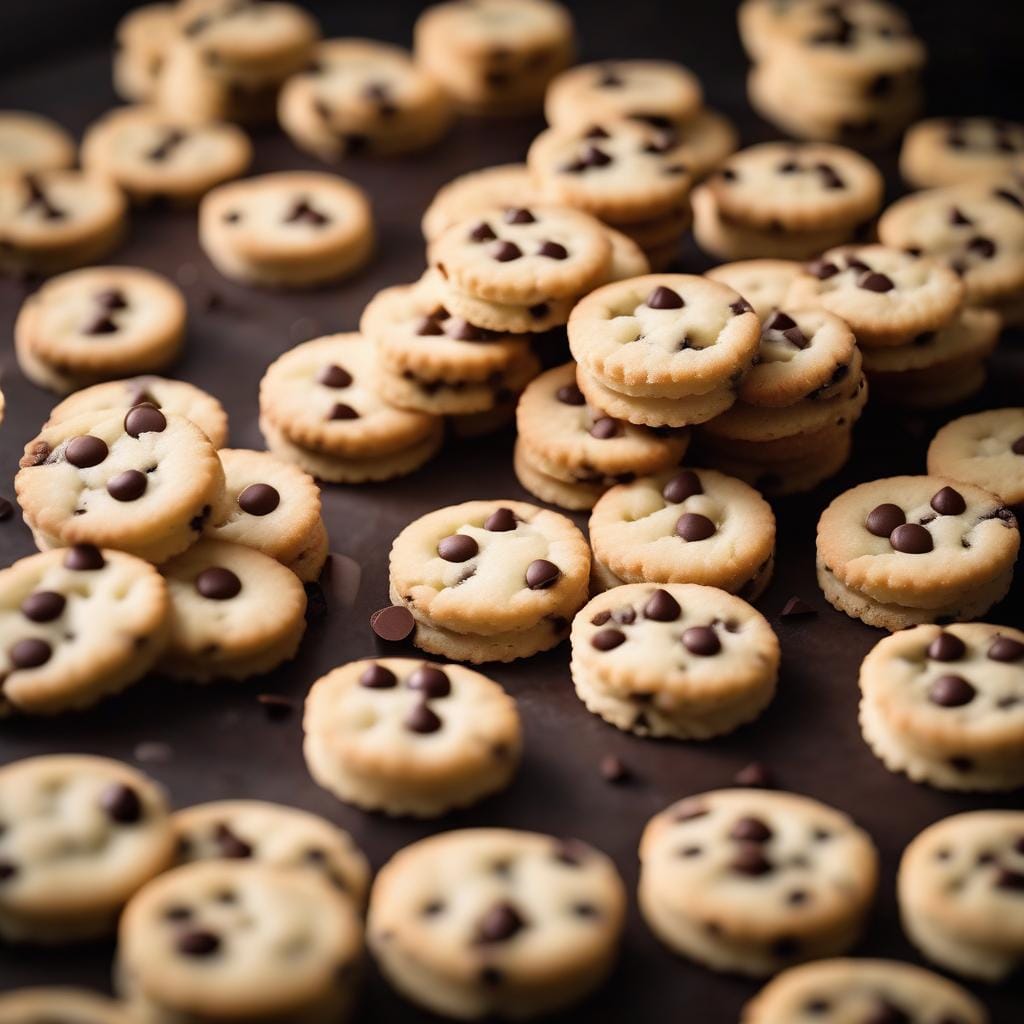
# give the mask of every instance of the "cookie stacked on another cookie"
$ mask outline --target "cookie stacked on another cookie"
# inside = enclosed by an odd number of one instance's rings
[[[1024,172],[1024,124],[998,118],[974,116],[966,117],[930,118],[914,124],[905,134],[900,153],[900,172],[911,187],[925,189],[959,184],[977,180],[996,181],[1011,178],[1015,173]]]
[[[150,101],[154,97],[166,52],[177,31],[175,4],[168,2],[156,2],[142,5],[131,10],[118,22],[115,33],[113,67],[113,85],[118,95],[126,101],[140,103]]]

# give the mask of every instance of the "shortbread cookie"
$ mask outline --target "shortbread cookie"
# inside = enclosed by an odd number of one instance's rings
[[[143,774],[117,761],[82,755],[49,755],[12,762],[0,769],[0,815],[5,825],[0,840],[0,932],[7,941],[46,944],[101,937],[111,933],[123,905],[141,885],[170,866],[174,855],[174,837],[164,792]]]
[[[727,733],[757,717],[774,696],[780,657],[778,640],[765,619],[747,603],[723,591],[691,584],[634,584],[615,588],[592,599],[576,616],[572,628],[572,675],[577,694],[589,709],[616,727],[643,736],[705,739]]]
[[[120,189],[105,177],[74,170],[53,169],[26,174],[7,173],[0,176],[0,271],[17,275],[57,273],[100,260],[117,246],[125,233],[127,203]]]
[[[881,1023],[928,1024],[932,1021],[954,1024],[988,1024],[989,1018],[982,1004],[964,989],[941,976],[907,963],[875,959],[829,959],[786,970],[762,989],[744,1008],[741,1024],[792,1024],[806,1020],[829,1024],[860,1021]]]
[[[176,868],[144,887],[129,904],[120,922],[115,979],[130,1010],[142,1020],[203,1024],[235,1020],[260,1021],[285,1020],[299,1024],[347,1020],[355,997],[362,956],[362,927],[351,901],[308,872],[284,871],[267,864],[208,861]]]
[[[190,420],[141,404],[126,412],[107,410],[82,413],[45,427],[26,447],[15,482],[17,498],[38,545],[43,549],[81,543],[117,548],[159,564],[193,544],[223,492],[224,480],[221,464],[210,441]]]
[[[105,696],[120,691],[143,676],[154,664],[168,638],[169,601],[164,581],[150,564],[123,553],[84,546],[51,551],[21,559],[0,573],[0,707],[25,713],[44,714],[86,707]]]
[[[521,752],[520,723],[514,700],[491,680],[462,666],[433,664],[407,659],[360,660],[337,668],[316,682],[307,696],[304,721],[306,763],[315,781],[345,801],[366,809],[427,818],[469,805],[506,787],[516,772]]]
[[[232,542],[253,548],[278,561],[291,570],[304,582],[310,582],[319,576],[328,555],[329,540],[321,514],[320,490],[313,479],[299,468],[267,453],[241,449],[220,449],[219,454],[225,473],[224,496],[206,524],[205,535],[213,539]]]
[[[696,583],[715,587],[754,601],[770,580],[775,542],[775,519],[769,504],[749,485],[715,471],[702,469],[666,472],[612,488],[596,504],[588,526],[596,566],[603,570],[597,579],[605,588],[622,583]]]
[[[937,329],[949,321],[965,297],[964,284],[953,271],[938,261],[915,256],[883,245],[845,247],[828,251],[818,260],[808,266],[807,272],[792,284],[786,303],[796,306],[821,306],[848,322],[864,348],[904,345],[923,332]]]
[[[349,897],[358,909],[366,905],[371,871],[365,857],[349,834],[323,818],[298,808],[257,800],[223,800],[189,807],[174,814],[171,819],[176,833],[179,860],[186,862],[220,859],[257,861],[278,868],[312,873]]]
[[[84,412],[112,410],[120,410],[125,413],[135,405],[148,404],[170,413],[188,418],[198,426],[216,448],[222,448],[228,441],[228,418],[225,409],[217,398],[188,382],[147,375],[121,380],[105,382],[74,392],[51,410],[47,427]]]
[[[164,277],[141,267],[111,267],[77,269],[50,280],[25,300],[14,327],[15,345],[22,371],[38,385],[63,393],[113,378],[162,370],[179,355],[185,337],[186,301],[178,288]]]
[[[708,186],[723,219],[756,228],[789,231],[814,231],[857,224],[872,217],[880,207],[883,194],[883,179],[876,167],[862,156],[842,147],[819,143],[769,142],[750,147],[732,155],[708,180]]]
[[[964,280],[967,301],[981,304],[996,303],[1010,299],[1024,291],[1024,188],[1003,184],[968,184],[927,191],[904,197],[887,209],[878,223],[879,238],[887,245],[938,260],[945,264]]]
[[[861,667],[860,727],[868,744],[891,771],[904,771],[911,779],[945,789],[986,791],[1011,789],[1024,784],[1024,633],[1005,627],[976,623],[946,626],[923,625],[886,637],[869,653]]]
[[[781,307],[786,300],[791,283],[802,273],[803,267],[798,261],[777,259],[749,259],[719,265],[706,272],[706,277],[726,285],[736,291],[751,304],[758,317],[763,321],[773,312]]]
[[[602,219],[620,225],[665,215],[684,206],[694,176],[686,161],[685,147],[674,131],[636,120],[607,118],[597,123],[588,122],[549,128],[536,137],[530,148],[527,159],[528,165],[546,200],[585,210]]]
[[[613,966],[624,923],[626,900],[623,884],[610,858],[579,840],[560,840],[541,834],[501,829],[462,829],[424,839],[401,850],[382,868],[372,889],[367,938],[385,976],[403,995],[436,1013],[464,1020],[498,1017],[520,1020],[558,1011],[583,998],[600,984]]]
[[[360,153],[391,155],[425,148],[438,140],[450,127],[452,116],[449,103],[439,83],[414,65],[410,55],[402,48],[373,40],[349,38],[323,41],[315,48],[311,66],[286,82],[279,99],[278,114],[282,127],[298,146],[329,162]]]
[[[438,190],[423,215],[421,227],[425,239],[430,243],[452,226],[488,209],[513,207],[519,205],[531,206],[541,203],[541,193],[534,187],[529,170],[525,164],[505,164],[469,172],[453,179]]]
[[[314,172],[290,171],[272,173],[220,186],[207,194],[199,209],[200,244],[220,272],[227,277],[251,284],[286,287],[311,287],[348,276],[366,263],[374,248],[374,228],[369,202],[360,188],[339,176]]]
[[[840,954],[856,943],[877,886],[878,856],[870,837],[841,812],[802,795],[758,789],[731,789],[707,793],[681,800],[655,816],[646,827],[640,845],[639,904],[647,924],[668,947],[714,969],[762,978],[796,962]]]
[[[1008,592],[1020,540],[1016,519],[994,494],[977,487],[932,476],[903,476],[863,483],[836,498],[824,511],[817,526],[818,578],[827,599],[837,608],[872,625],[894,630],[921,623],[948,622],[979,617]]]
[[[702,89],[696,76],[681,64],[669,61],[643,60],[621,60],[579,65],[564,72],[552,81],[545,96],[545,114],[551,126],[577,126],[584,123],[624,117],[659,125],[685,121],[697,114],[702,106]]]
[[[986,411],[958,418],[948,423],[937,432],[928,449],[928,472],[933,475],[961,481],[981,487],[997,495],[1008,505],[1024,506],[1024,408],[1018,407]]]
[[[155,94],[166,51],[176,29],[175,4],[158,2],[145,4],[130,11],[121,18],[116,27],[113,63],[113,86],[120,97],[129,102],[144,102],[152,99]]]
[[[539,108],[548,82],[572,61],[575,51],[572,18],[567,8],[551,0],[449,0],[429,6],[416,21],[414,31],[416,63],[440,83],[461,111],[476,114],[499,114],[524,112]]]
[[[75,162],[75,145],[64,129],[54,122],[38,114],[21,111],[0,111],[0,172],[27,173],[70,167]]]
[[[222,679],[242,679],[269,671],[294,656],[305,629],[306,594],[298,577],[272,558],[252,548],[222,540],[204,539],[162,567],[168,586],[171,604],[170,638],[159,668],[168,674],[200,682]]]
[[[131,1024],[125,1007],[117,1001],[83,989],[62,986],[14,989],[0,996],[0,1019],[7,1024],[44,1024],[55,1021],[70,1021],[76,1024]]]
[[[360,334],[339,334],[309,341],[285,353],[270,365],[260,385],[261,430],[273,454],[295,463],[316,478],[336,482],[357,482],[386,479],[411,472],[430,459],[440,447],[444,423],[439,417],[389,406],[379,395],[379,370],[375,343]]]
[[[513,453],[513,468],[520,485],[533,496],[546,503],[571,511],[583,511],[591,509],[603,493],[608,489],[607,485],[582,483],[575,481],[568,481],[548,473],[540,467],[540,461],[519,437],[515,443]]]
[[[252,147],[245,133],[234,125],[223,123],[196,125],[176,121],[155,108],[140,106],[114,109],[88,128],[83,138],[81,159],[85,169],[114,180],[136,203],[166,200],[183,205],[194,205],[211,188],[243,174],[251,163]]]
[[[1001,981],[1019,968],[1024,958],[1024,842],[1024,813],[1014,810],[983,810],[948,816],[925,829],[907,846],[900,863],[897,885],[901,919],[908,937],[928,959],[953,972],[991,982]]]
[[[1009,177],[1012,172],[1024,169],[1024,125],[998,118],[976,117],[931,118],[914,124],[905,135],[900,153],[900,173],[913,188],[930,188],[957,184],[981,179],[995,181]]]

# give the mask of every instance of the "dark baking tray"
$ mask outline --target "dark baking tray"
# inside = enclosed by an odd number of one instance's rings
[[[311,627],[296,661],[267,678],[233,686],[190,687],[149,679],[86,715],[0,723],[0,763],[51,751],[97,752],[138,763],[167,786],[177,807],[221,797],[259,797],[309,808],[350,829],[378,868],[397,848],[440,829],[499,825],[578,835],[614,856],[631,890],[636,884],[636,844],[646,818],[682,795],[731,784],[735,771],[753,760],[768,764],[782,786],[814,796],[851,813],[872,834],[882,853],[882,880],[869,930],[857,953],[920,961],[900,932],[893,891],[898,854],[919,829],[947,814],[983,807],[1021,807],[1021,795],[961,797],[924,788],[887,773],[860,739],[856,718],[858,664],[881,634],[828,608],[813,581],[816,516],[833,496],[858,481],[923,469],[926,445],[937,426],[963,411],[1022,402],[1024,353],[1017,335],[1005,337],[986,393],[963,408],[926,416],[871,407],[856,430],[856,458],[841,476],[808,496],[778,501],[779,551],[775,581],[758,604],[779,632],[784,656],[779,696],[761,719],[731,736],[704,744],[645,741],[620,733],[586,712],[570,688],[566,648],[491,671],[517,698],[525,722],[526,759],[511,789],[475,808],[429,824],[389,820],[341,805],[311,782],[301,757],[301,701],[311,682],[336,664],[384,651],[368,628],[369,613],[387,602],[387,549],[408,521],[440,505],[481,497],[530,499],[511,473],[511,431],[481,441],[449,445],[438,459],[410,478],[374,486],[325,488],[324,511],[335,551],[358,561],[363,577],[353,605],[329,596],[328,616]],[[371,191],[380,230],[380,253],[366,272],[338,287],[312,294],[253,291],[221,279],[198,250],[193,215],[158,211],[135,214],[130,238],[111,260],[151,267],[183,282],[191,307],[187,353],[173,372],[219,395],[231,414],[231,444],[262,448],[257,426],[257,383],[267,363],[287,347],[323,332],[355,329],[361,309],[378,288],[418,277],[424,261],[418,219],[436,187],[463,170],[522,158],[539,119],[465,123],[430,153],[388,162],[350,161],[341,170]],[[121,2],[27,2],[0,6],[0,53],[8,70],[0,78],[0,107],[32,108],[53,115],[76,133],[115,102],[109,83],[109,39]],[[746,144],[776,133],[751,115],[742,94],[745,69],[729,3],[595,2],[574,4],[586,57],[661,56],[683,60],[699,71],[711,102],[737,119]],[[938,1],[907,5],[932,49],[928,105],[932,112],[1020,114],[1022,15],[1015,5],[986,0],[969,5]],[[601,995],[561,1020],[597,1022],[661,1020],[669,1010],[701,1024],[730,1024],[758,985],[709,971],[672,956],[654,940],[632,908],[620,965]],[[0,284],[0,363],[9,410],[0,431],[0,494],[9,498],[21,445],[32,437],[56,399],[23,380],[13,358],[9,328],[30,285],[3,280]],[[0,948],[0,991],[22,984],[56,982],[108,987],[111,945],[48,951]],[[407,42],[418,3],[312,4],[329,34],[369,35]],[[404,1022],[430,1019],[393,994],[371,968],[359,1019]],[[278,133],[257,134],[255,171],[316,166]],[[1024,1019],[1024,985],[974,986],[1000,1024]],[[0,565],[32,552],[28,530],[16,518],[0,524]],[[1018,580],[1010,597],[989,618],[1002,624],[1024,621],[1024,584]],[[598,762],[609,753],[622,758],[636,778],[618,787],[602,780]],[[284,720],[272,720],[256,697],[264,692],[285,695],[295,708]],[[796,594],[819,610],[815,619],[780,620],[778,612]],[[166,744],[169,760],[137,760],[154,743]],[[681,268],[702,271],[709,263],[690,247]],[[883,155],[892,195],[900,194],[891,153]]]

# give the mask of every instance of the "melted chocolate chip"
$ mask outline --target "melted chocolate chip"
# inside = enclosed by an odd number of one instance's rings
[[[167,426],[167,420],[163,413],[153,405],[145,404],[136,404],[126,414],[123,425],[125,432],[133,438],[137,438],[143,433],[164,431]]]
[[[361,686],[373,689],[387,689],[397,687],[397,678],[393,672],[378,663],[372,663],[366,667],[360,675],[359,682]]]
[[[709,657],[718,654],[721,649],[721,643],[714,629],[707,626],[699,626],[686,629],[683,633],[681,639],[683,644],[690,653],[702,657]]]
[[[121,472],[110,479],[107,484],[107,490],[111,497],[120,502],[130,502],[139,499],[146,491],[148,484],[146,474],[137,470],[132,469]]]
[[[72,571],[96,571],[104,568],[106,563],[101,552],[94,544],[76,544],[69,549],[64,559],[64,567]]]
[[[683,308],[685,303],[682,297],[676,292],[664,286],[658,286],[647,297],[646,304],[649,308],[662,310]]]
[[[192,957],[203,957],[213,955],[220,949],[221,943],[219,936],[212,932],[205,930],[192,930],[182,932],[177,939],[176,947],[179,953]]]
[[[942,632],[928,645],[927,654],[930,659],[945,662],[960,660],[966,653],[966,645],[959,637],[947,632]]]
[[[72,465],[78,468],[87,468],[95,466],[104,461],[109,452],[108,445],[101,439],[88,434],[72,438],[66,445],[64,454],[67,461]]]
[[[439,731],[442,727],[442,720],[424,702],[414,706],[405,719],[404,724],[409,731],[419,734],[429,734]]]
[[[865,522],[865,526],[868,531],[877,537],[890,537],[894,530],[906,522],[905,512],[898,506],[891,503],[884,503],[876,507],[869,513]]]
[[[200,595],[208,599],[221,601],[231,599],[238,595],[242,588],[242,583],[236,574],[230,570],[222,567],[210,567],[199,573],[195,580],[195,588]]]
[[[510,532],[517,528],[517,520],[513,512],[507,508],[503,507],[496,510],[488,516],[484,523],[484,527],[487,531],[494,532]]]
[[[717,529],[714,523],[703,515],[695,513],[684,513],[677,522],[675,528],[676,534],[686,542],[695,542],[707,539],[714,535]]]
[[[317,382],[332,389],[340,389],[349,387],[353,382],[353,376],[341,366],[332,363],[321,368],[316,375]]]
[[[949,515],[953,516],[962,514],[966,509],[966,502],[962,495],[952,487],[946,486],[936,493],[932,498],[930,503],[932,508],[941,515]]]
[[[976,692],[974,687],[959,675],[948,674],[941,676],[934,681],[929,688],[928,695],[932,703],[944,707],[957,707],[972,702]]]
[[[51,591],[36,591],[25,598],[20,607],[22,614],[31,621],[42,623],[55,620],[63,613],[66,603],[66,599],[62,594]]]
[[[687,470],[680,473],[667,482],[662,491],[663,498],[669,503],[680,503],[692,496],[704,493],[699,476],[695,473]]]
[[[424,698],[436,699],[448,696],[451,691],[451,684],[448,676],[441,669],[428,665],[422,665],[411,674],[406,682],[408,688],[423,692]]]
[[[15,642],[8,651],[8,658],[15,669],[30,669],[39,667],[48,662],[52,654],[52,647],[44,640],[36,638],[27,638]]]
[[[890,536],[890,544],[896,551],[909,554],[919,554],[931,552],[934,546],[931,535],[925,527],[917,524],[904,524],[895,528]]]
[[[280,494],[273,486],[257,482],[246,487],[238,496],[238,504],[241,509],[248,514],[261,517],[269,514],[276,510],[280,502]]]
[[[672,595],[663,589],[658,589],[653,593],[644,606],[643,611],[644,617],[653,621],[667,622],[677,620],[681,614],[681,607]]]
[[[437,552],[440,557],[448,562],[461,563],[473,558],[479,551],[479,545],[472,537],[464,534],[454,534],[444,538],[438,543]]]
[[[136,791],[128,785],[117,783],[104,788],[100,796],[100,806],[112,821],[122,824],[134,824],[141,820],[143,813],[142,803]]]
[[[612,628],[599,630],[591,639],[591,645],[596,649],[603,652],[607,652],[619,646],[626,641],[626,636],[622,631]]]

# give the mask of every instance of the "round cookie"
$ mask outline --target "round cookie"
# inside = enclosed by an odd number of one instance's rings
[[[169,41],[175,33],[176,25],[175,4],[158,2],[145,4],[126,13],[118,23],[115,32],[113,64],[113,86],[118,95],[128,102],[143,102],[152,99],[155,94]]]
[[[47,714],[82,708],[137,681],[153,666],[167,641],[169,604],[165,583],[151,565],[119,551],[104,551],[86,545],[29,556],[0,571],[0,708],[34,714]]]
[[[819,521],[817,536],[818,580],[828,601],[839,609],[872,625],[894,630],[921,623],[954,621],[979,617],[1007,593],[1021,539],[1015,517],[996,496],[980,488],[931,476],[900,476],[861,484],[840,495],[826,508]]]
[[[732,155],[708,180],[708,186],[722,217],[753,228],[787,231],[821,230],[852,225],[872,217],[881,206],[884,184],[881,174],[871,162],[851,150],[823,143],[770,142],[750,147]]]
[[[949,1024],[988,1024],[989,1017],[981,1003],[965,990],[939,975],[907,963],[876,959],[829,959],[788,969],[770,982],[744,1007],[741,1024],[838,1024],[842,1022],[900,1022],[904,1024],[929,1024],[934,1021]]]
[[[803,267],[799,261],[776,259],[749,259],[719,265],[707,271],[705,276],[733,289],[750,303],[758,317],[763,321],[773,312],[781,307],[785,301],[792,282],[802,273]]]
[[[352,902],[309,872],[283,871],[267,864],[215,860],[181,866],[152,881],[133,898],[121,919],[115,973],[117,985],[131,1011],[144,1020],[174,1019],[184,1024],[246,1020],[285,1020],[299,1024],[349,1020],[362,957],[362,928]]]
[[[165,200],[182,205],[194,205],[211,188],[243,174],[251,162],[252,148],[248,138],[239,127],[225,123],[197,125],[176,121],[153,107],[137,106],[118,108],[109,112],[87,129],[82,142],[81,160],[85,169],[115,181],[136,204]]]
[[[938,261],[919,257],[882,245],[843,247],[825,252],[791,287],[786,303],[795,306],[821,306],[847,322],[854,331],[859,344],[867,348],[903,345],[922,332],[938,329],[950,320],[965,298],[964,284],[953,271]]]
[[[1019,968],[1024,953],[1024,813],[1016,810],[986,810],[957,814],[940,820],[916,836],[903,853],[896,884],[903,927],[911,941],[928,959],[955,973],[991,982],[1001,981]]]
[[[353,273],[369,260],[375,243],[373,222],[369,202],[361,188],[338,176],[316,172],[284,171],[222,185],[205,195],[199,210],[200,245],[223,276],[249,284],[294,288],[311,287],[340,279]]]
[[[25,174],[9,173],[0,176],[0,271],[13,275],[54,274],[100,260],[118,245],[125,233],[127,203],[120,189],[106,178],[76,170],[54,169]]]
[[[864,660],[860,674],[861,694],[860,721],[865,740],[890,771],[903,771],[913,780],[952,790],[1007,790],[1024,784],[1024,632],[978,622],[946,626],[923,625],[899,632],[880,641]]]
[[[929,474],[973,484],[998,495],[1007,505],[1024,506],[1024,408],[1009,408],[986,411],[958,418],[948,423],[938,431],[928,448],[927,465]]]
[[[43,549],[81,543],[117,548],[159,564],[192,545],[223,492],[224,478],[220,462],[209,440],[190,420],[140,404],[124,414],[119,410],[99,410],[80,414],[49,425],[26,446],[15,481],[16,496],[38,545]]]
[[[40,115],[24,111],[0,110],[0,173],[29,173],[70,167],[75,161],[75,144],[65,130],[56,123]]]
[[[931,190],[904,197],[888,208],[878,222],[878,237],[887,245],[943,262],[963,279],[967,302],[980,304],[997,303],[1015,298],[1024,290],[1024,189],[1003,184],[969,184]]]
[[[668,947],[716,970],[763,977],[799,961],[837,955],[852,946],[858,938],[877,885],[878,857],[871,839],[844,814],[808,797],[759,789],[731,789],[706,793],[679,801],[650,820],[640,842],[639,904],[647,924]]]
[[[573,125],[617,118],[630,118],[660,126],[686,121],[699,113],[702,103],[702,89],[696,76],[681,64],[669,61],[645,60],[620,60],[578,65],[558,75],[549,85],[545,98],[545,114],[550,126]]]
[[[350,898],[357,909],[365,906],[369,888],[370,870],[367,860],[350,835],[325,819],[298,808],[259,800],[221,800],[189,807],[172,814],[172,823],[176,833],[179,860],[186,863],[221,859],[255,861],[277,868],[311,873]]]
[[[290,569],[304,582],[311,582],[319,576],[328,554],[329,540],[321,514],[321,495],[315,481],[299,468],[268,453],[241,449],[220,449],[219,454],[225,473],[224,496],[206,524],[205,535],[216,540],[233,542],[258,550]]]
[[[520,723],[515,701],[490,679],[462,666],[426,663],[410,659],[381,659],[352,662],[336,669],[313,684],[306,701],[304,754],[314,781],[345,801],[368,810],[426,818],[469,805],[507,786],[517,770],[521,751]]]
[[[728,733],[758,716],[774,696],[780,657],[778,640],[764,617],[741,599],[714,588],[690,584],[631,584],[595,596],[575,617],[571,634],[572,650],[571,672],[577,693],[588,709],[620,729],[643,736],[703,739]]]
[[[16,351],[22,371],[38,385],[64,394],[108,379],[161,370],[175,360],[183,347],[187,315],[185,299],[180,290],[163,276],[139,267],[113,266],[78,269],[53,278],[24,301],[13,329]]]
[[[615,959],[624,923],[626,900],[623,884],[610,858],[583,842],[506,829],[462,829],[427,838],[401,849],[381,870],[372,889],[367,940],[386,978],[406,997],[436,1013],[463,1020],[499,1017],[520,1020],[558,1011],[583,998],[604,980]]]
[[[252,548],[222,540],[204,539],[163,566],[171,602],[170,638],[159,668],[168,674],[201,683],[219,679],[242,679],[267,672],[294,657],[305,629],[306,594],[297,576],[272,558]]]
[[[596,581],[604,590],[622,583],[694,583],[716,587],[752,601],[760,595],[771,577],[775,539],[775,519],[769,504],[749,485],[711,469],[666,472],[612,488],[596,503],[588,525],[594,556]]]
[[[171,865],[174,854],[174,836],[163,791],[152,781],[126,764],[104,758],[68,754],[36,757],[12,762],[0,768],[0,814],[5,826],[0,838],[0,934],[9,942],[48,944],[102,937],[111,933],[123,905],[139,887]]]
[[[422,234],[429,244],[452,226],[488,209],[513,207],[521,203],[528,207],[542,202],[540,192],[534,188],[529,170],[525,164],[507,164],[484,168],[458,176],[439,188],[423,215],[421,225]]]
[[[379,397],[379,369],[376,347],[370,339],[355,333],[326,336],[294,347],[271,364],[260,383],[260,427],[271,451],[286,461],[293,462],[318,479],[351,483],[385,479],[414,471],[433,456],[441,445],[443,421],[437,416],[395,408]]]
[[[414,65],[410,55],[400,47],[368,39],[331,39],[317,44],[311,66],[288,80],[282,89],[278,104],[279,122],[296,145],[329,162],[365,152],[390,155],[422,149],[437,141],[450,127],[452,116],[449,103],[439,83]]]
[[[76,1024],[131,1024],[126,1011],[122,1004],[99,994],[82,989],[61,986],[14,989],[0,996],[0,1019],[7,1024],[47,1024],[54,1021],[72,1021]]]
[[[993,181],[1009,177],[1014,171],[1024,169],[1024,125],[991,117],[949,117],[927,119],[914,124],[904,136],[899,160],[902,177],[914,188],[930,188],[957,184],[981,179]]]
[[[215,448],[222,448],[228,440],[228,419],[226,411],[218,399],[189,382],[146,375],[122,380],[108,381],[74,392],[52,409],[46,425],[50,426],[84,412],[115,410],[126,412],[136,405],[149,404],[170,413],[187,418],[200,428]]]

